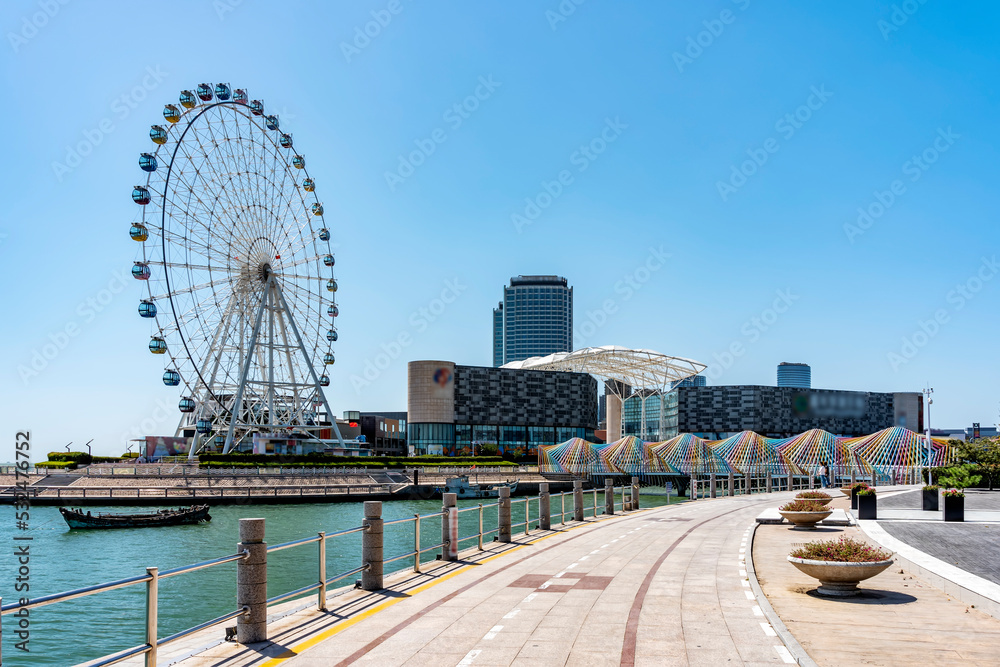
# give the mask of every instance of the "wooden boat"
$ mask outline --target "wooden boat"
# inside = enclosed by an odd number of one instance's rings
[[[461,475],[447,480],[445,486],[435,488],[436,492],[441,494],[446,493],[455,493],[458,499],[495,498],[499,497],[499,489],[505,487],[509,487],[512,495],[516,490],[517,486],[517,481],[511,483],[491,485],[489,484],[470,484],[468,475]]]
[[[59,511],[71,529],[92,529],[129,528],[196,524],[205,521],[210,521],[209,506],[205,505],[197,505],[184,508],[159,510],[154,512],[131,514],[99,513],[95,515],[88,511],[77,510],[61,507]]]

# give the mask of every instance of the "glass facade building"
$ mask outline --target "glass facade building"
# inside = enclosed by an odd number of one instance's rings
[[[811,369],[809,365],[801,363],[797,363],[781,362],[777,368],[777,386],[782,387],[811,388]]]
[[[622,405],[622,436],[634,436],[642,438],[648,442],[659,442],[678,435],[678,394],[675,390],[664,393],[643,392],[635,394],[625,399]],[[643,419],[645,419],[645,429],[643,429]],[[643,416],[643,406],[646,412]]]
[[[518,276],[510,279],[510,285],[504,288],[504,299],[493,312],[494,336],[494,348],[493,361],[495,367],[514,361],[561,352],[573,351],[573,288],[569,286],[566,277],[550,276]]]

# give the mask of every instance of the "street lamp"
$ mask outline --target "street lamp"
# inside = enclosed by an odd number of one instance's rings
[[[932,387],[927,387],[923,392],[926,399],[927,408],[926,411],[926,420],[925,424],[926,434],[928,479],[927,481],[928,485],[932,484],[931,461],[931,438],[930,415],[930,407],[933,402],[931,395],[934,391]]]
[[[83,445],[88,448],[88,455],[92,455],[92,450],[90,444],[94,440],[92,439]]]
[[[70,452],[70,449],[69,449],[72,444],[72,441],[65,446],[67,453]]]

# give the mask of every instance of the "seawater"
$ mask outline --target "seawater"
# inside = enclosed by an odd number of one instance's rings
[[[17,530],[13,506],[0,506],[0,594],[7,605],[24,595],[15,591],[18,564],[14,555],[15,536],[30,536],[30,598],[38,597],[142,574],[149,565],[164,570],[236,553],[239,518],[257,517],[266,519],[266,541],[272,545],[315,535],[320,530],[330,533],[362,525],[363,503],[284,505],[237,505],[212,507],[210,523],[191,526],[106,530],[69,530],[55,507],[32,507],[28,531]],[[2,654],[4,666],[71,665],[90,660],[144,643],[145,584],[136,585],[31,610],[29,653],[15,649],[17,619],[9,615],[3,617]],[[236,563],[231,563],[159,581],[159,638],[163,638],[236,609]],[[268,555],[268,597],[315,583],[318,569],[318,544],[312,543]],[[361,566],[360,532],[327,540],[327,577]],[[383,503],[384,521],[440,512],[441,500],[402,500]],[[413,551],[413,522],[385,527],[385,558]],[[440,543],[440,519],[436,517],[421,521],[422,547]],[[460,512],[460,537],[478,534],[478,511]],[[497,528],[497,507],[483,509],[484,531]],[[524,522],[524,503],[515,497],[512,509],[512,523]],[[386,573],[413,567],[412,557],[386,564]],[[666,495],[642,495],[644,507],[666,504]],[[140,512],[151,508],[91,507],[91,511]],[[593,494],[585,491],[586,516],[592,516]],[[480,501],[459,500],[459,508],[475,508]],[[552,512],[557,515],[561,508],[559,496],[552,496]],[[330,587],[350,585],[361,575],[353,575]],[[476,547],[476,538],[462,540],[461,548]],[[567,521],[571,518],[572,496],[566,495]],[[537,523],[537,501],[531,503],[532,524]],[[422,561],[435,560],[436,550],[423,554]],[[598,512],[603,512],[603,493],[598,493]]]

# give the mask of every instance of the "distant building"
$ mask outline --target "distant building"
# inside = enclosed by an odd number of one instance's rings
[[[809,365],[800,363],[781,362],[777,368],[777,386],[782,387],[811,388],[811,369]]]
[[[396,412],[381,411],[381,412],[359,412],[361,433],[366,439],[375,456],[408,456],[406,432],[407,416],[406,411]]]
[[[503,300],[493,312],[493,363],[495,367],[514,361],[561,352],[573,351],[573,288],[569,286],[566,278],[552,275],[515,276],[505,288]]]
[[[698,387],[707,386],[707,378],[702,375],[695,375],[678,381],[674,381],[671,385],[671,389],[679,387]]]
[[[746,429],[767,437],[790,437],[811,429],[822,429],[839,436],[863,436],[894,426],[903,426],[913,431],[923,432],[922,395],[918,392],[884,393],[779,387],[737,386],[680,387],[666,395],[677,394],[676,407],[669,400],[665,411],[666,419],[671,420],[671,411],[676,410],[676,432],[669,428],[660,430],[667,433],[692,433],[708,439],[722,439]],[[647,405],[647,416],[651,412]]]
[[[500,452],[517,457],[535,454],[538,447],[560,443],[574,437],[591,438],[597,425],[597,380],[585,373],[464,366],[446,361],[411,361],[408,366],[407,446],[411,455],[468,455],[482,445],[496,446]]]

